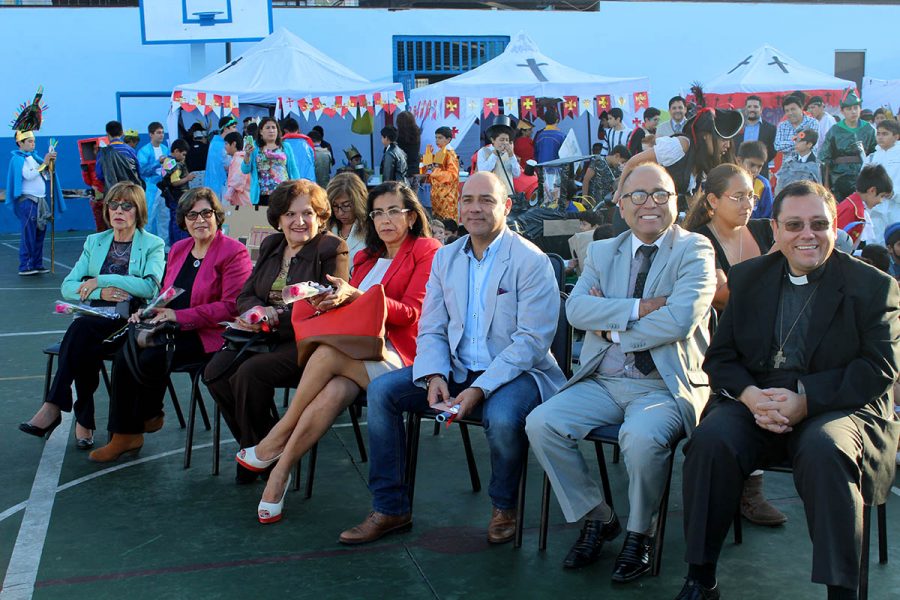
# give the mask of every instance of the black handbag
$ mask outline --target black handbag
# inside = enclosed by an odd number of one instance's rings
[[[126,339],[123,349],[123,353],[126,364],[137,382],[144,386],[148,383],[140,365],[140,352],[145,349],[164,345],[166,349],[165,370],[166,376],[170,373],[175,350],[176,334],[180,329],[178,323],[164,322],[153,324],[141,322],[128,324]]]
[[[239,367],[241,363],[250,358],[254,354],[258,354],[272,352],[281,342],[278,332],[255,332],[229,327],[222,334],[224,341],[222,349],[237,353],[229,364],[218,373],[207,377],[208,370],[204,375],[203,382],[208,385],[232,373]]]

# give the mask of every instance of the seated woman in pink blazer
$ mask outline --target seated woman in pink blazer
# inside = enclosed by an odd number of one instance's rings
[[[201,187],[189,191],[178,203],[176,217],[178,225],[191,236],[174,244],[170,251],[162,289],[172,286],[185,290],[165,308],[154,309],[150,318],[144,321],[153,324],[168,322],[178,324],[170,367],[204,362],[222,346],[222,321],[232,321],[237,314],[235,301],[252,268],[250,257],[244,245],[222,234],[220,228],[224,221],[224,210],[211,188]],[[139,350],[137,370],[132,368],[125,357],[125,348],[119,351],[113,363],[109,421],[110,443],[90,453],[90,460],[103,463],[117,460],[122,454],[137,450],[143,445],[143,434],[158,431],[163,425],[164,415],[162,409],[167,379],[167,350],[164,345]],[[136,314],[130,320],[139,321]]]
[[[431,236],[427,218],[413,191],[404,183],[386,182],[370,191],[367,201],[368,223],[366,229],[366,248],[356,254],[351,282],[328,276],[335,289],[333,293],[311,299],[310,304],[297,305],[292,315],[296,332],[302,327],[302,320],[316,311],[326,311],[352,302],[371,287],[380,284],[384,289],[387,309],[384,361],[357,361],[328,345],[319,345],[307,361],[292,404],[278,423],[258,445],[241,450],[237,456],[238,463],[249,470],[262,471],[272,467],[257,513],[260,523],[271,523],[280,520],[284,497],[292,467],[325,433],[339,414],[379,375],[411,365],[415,357],[418,323],[433,258],[441,244]]]

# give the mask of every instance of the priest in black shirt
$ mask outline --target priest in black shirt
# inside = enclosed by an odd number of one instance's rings
[[[900,424],[892,420],[892,383],[897,379],[900,357],[900,295],[896,281],[875,269],[835,249],[835,199],[820,185],[803,180],[786,186],[772,205],[777,252],[735,265],[729,274],[730,298],[704,362],[714,393],[686,450],[683,481],[688,578],[678,600],[719,599],[715,573],[717,560],[739,502],[744,479],[758,467],[789,464],[806,513],[813,550],[812,581],[828,586],[828,599],[858,598],[863,506],[884,503],[894,476],[894,460]]]

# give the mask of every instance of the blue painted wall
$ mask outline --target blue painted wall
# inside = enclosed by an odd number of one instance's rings
[[[429,10],[394,11],[358,9],[276,9],[274,27],[285,27],[371,80],[391,78],[391,35],[512,35],[524,29],[548,55],[579,69],[606,75],[647,75],[652,79],[651,102],[662,107],[670,95],[685,91],[691,81],[708,79],[732,67],[736,59],[766,42],[811,66],[831,73],[836,49],[867,50],[867,75],[887,79],[900,78],[894,36],[878,32],[875,23],[900,23],[900,6],[630,2],[603,3],[599,12],[473,11]],[[49,107],[38,148],[46,148],[45,135],[61,139],[60,173],[64,187],[82,187],[74,140],[102,133],[105,122],[116,117],[116,91],[169,91],[177,84],[196,80],[224,63],[224,44],[211,44],[193,58],[190,45],[145,46],[140,43],[139,11],[135,8],[36,8],[0,7],[0,77],[0,108],[11,118],[13,109],[43,83]],[[150,120],[164,121],[165,101],[123,100],[125,125],[142,130]],[[0,138],[0,175],[6,173],[11,138]],[[327,126],[329,140],[343,148],[343,133]],[[815,22],[815,35],[798,35],[798,27]],[[24,31],[30,31],[27,48],[18,43]],[[845,28],[847,23],[870,23],[872,27]],[[233,55],[238,56],[249,44],[235,44]],[[640,30],[642,43],[636,48],[633,31]],[[367,156],[368,140],[361,149]],[[375,165],[381,154],[376,146]]]

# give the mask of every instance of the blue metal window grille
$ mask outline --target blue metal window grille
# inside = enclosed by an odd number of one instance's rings
[[[415,78],[426,79],[433,83],[471,70],[496,57],[504,51],[510,40],[510,36],[393,36],[393,74],[396,81],[402,84],[408,97],[410,90],[416,87]]]

